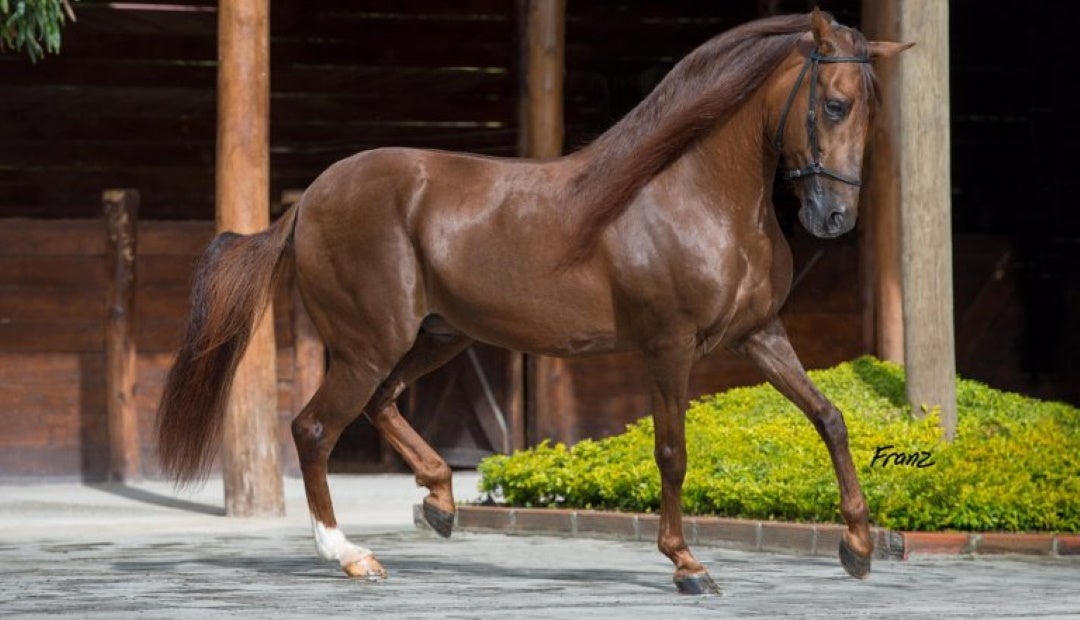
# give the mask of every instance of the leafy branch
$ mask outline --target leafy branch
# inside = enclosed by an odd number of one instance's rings
[[[68,0],[0,0],[0,52],[25,50],[33,62],[42,58],[46,52],[55,54],[60,52],[61,36],[61,29],[66,19],[76,21],[74,12]]]

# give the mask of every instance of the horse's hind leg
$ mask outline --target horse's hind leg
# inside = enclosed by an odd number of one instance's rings
[[[737,349],[755,363],[777,389],[800,408],[813,424],[827,446],[839,483],[841,499],[841,513],[848,527],[841,542],[839,554],[842,565],[849,574],[858,578],[865,578],[870,572],[873,544],[869,529],[868,506],[862,493],[849,450],[847,430],[843,417],[837,408],[824,397],[808,377],[791,346],[785,331],[778,318],[749,338]]]
[[[365,409],[365,413],[390,444],[401,456],[415,473],[417,484],[428,488],[429,494],[423,501],[423,516],[432,528],[443,537],[449,537],[453,526],[455,507],[452,491],[450,468],[428,443],[417,433],[401,415],[394,401],[407,386],[421,376],[443,365],[471,344],[472,340],[460,334],[442,335],[421,332],[414,346],[377,391]]]
[[[369,550],[350,542],[338,527],[326,478],[328,457],[345,427],[360,415],[364,403],[368,401],[382,380],[369,366],[361,364],[349,365],[335,360],[330,366],[322,386],[292,423],[292,430],[300,462],[311,518],[317,553],[325,560],[337,560],[348,576],[373,580],[385,578],[386,572]]]

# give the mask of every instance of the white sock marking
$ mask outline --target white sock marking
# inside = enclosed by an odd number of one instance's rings
[[[336,527],[328,527],[313,518],[312,523],[316,549],[319,556],[326,560],[338,560],[342,567],[372,555],[372,551],[349,542],[341,530]]]

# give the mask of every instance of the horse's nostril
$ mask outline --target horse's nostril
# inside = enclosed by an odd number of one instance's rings
[[[827,227],[832,233],[842,229],[845,223],[845,218],[843,210],[833,210],[827,217]]]

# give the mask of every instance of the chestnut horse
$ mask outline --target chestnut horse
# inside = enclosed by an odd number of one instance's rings
[[[319,555],[338,562],[349,576],[381,580],[387,573],[369,550],[349,541],[338,527],[326,480],[327,458],[345,427],[364,413],[430,490],[423,503],[425,517],[439,534],[449,536],[455,509],[448,466],[400,415],[394,401],[408,384],[451,359],[475,341],[547,356],[578,356],[638,349],[647,359],[662,493],[658,547],[675,565],[674,581],[682,593],[715,593],[719,589],[685,544],[680,503],[686,464],[684,418],[691,365],[719,344],[752,359],[772,384],[802,409],[826,443],[840,485],[840,511],[847,525],[839,551],[842,566],[856,578],[868,575],[873,548],[866,505],[850,456],[843,416],[809,381],[777,316],[792,283],[792,256],[775,218],[771,198],[775,172],[782,159],[801,202],[800,221],[816,237],[835,237],[855,226],[861,164],[876,98],[870,57],[895,55],[906,46],[872,41],[815,10],[812,14],[765,18],[720,34],[685,57],[641,104],[588,147],[556,160],[538,161],[398,148],[366,151],[333,164],[312,183],[298,203],[264,232],[246,236],[224,233],[214,240],[196,272],[189,328],[168,379],[159,414],[159,450],[164,471],[179,482],[204,477],[217,448],[232,375],[280,274],[291,269],[305,306],[327,347],[330,359],[324,383],[292,423]]]

